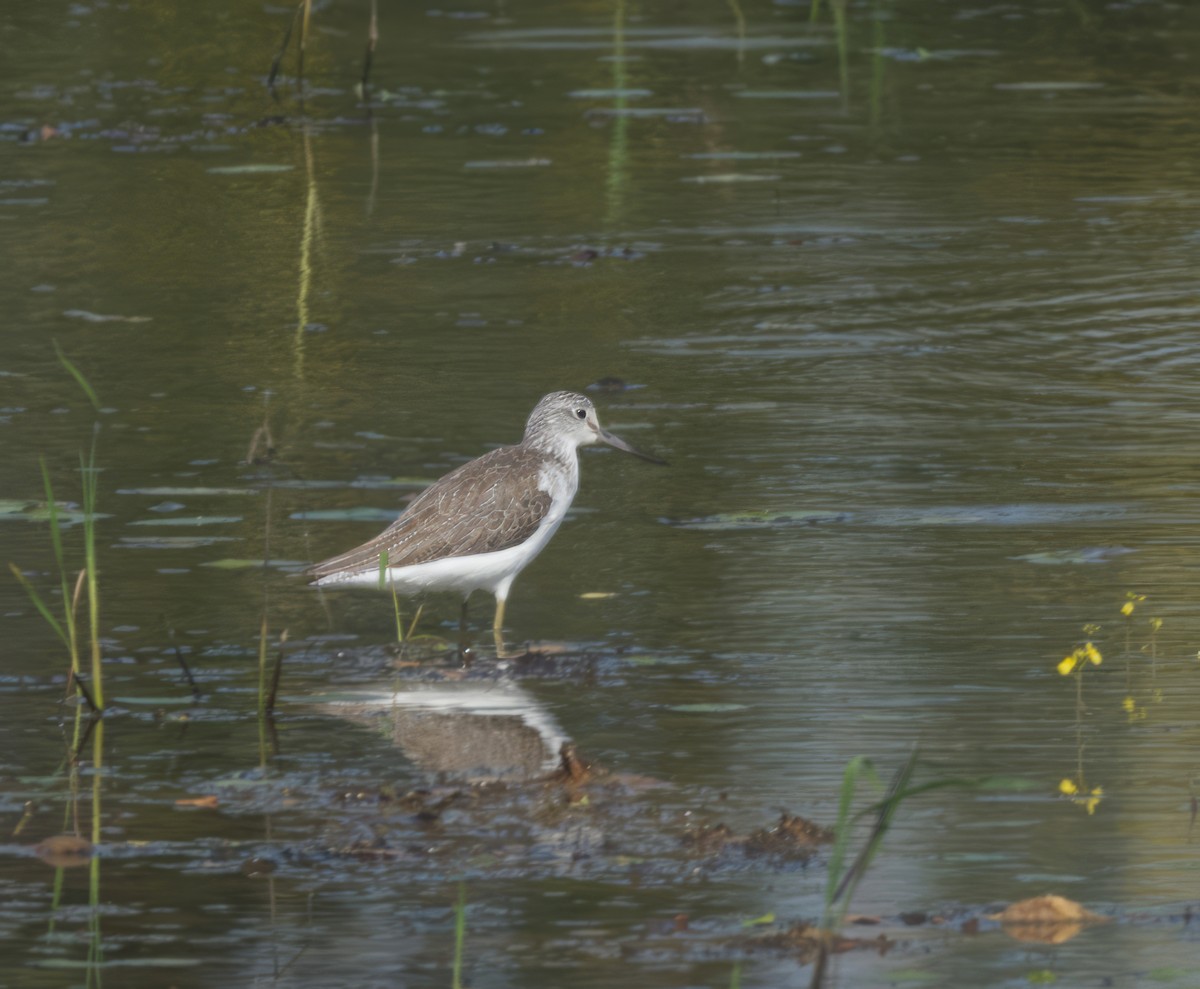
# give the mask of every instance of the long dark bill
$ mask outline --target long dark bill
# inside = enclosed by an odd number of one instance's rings
[[[601,428],[598,432],[600,439],[607,445],[659,465],[667,465],[667,461],[642,452],[638,450],[619,437]]]

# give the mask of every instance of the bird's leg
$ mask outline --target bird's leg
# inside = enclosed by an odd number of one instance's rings
[[[496,600],[496,607],[493,628],[494,637],[497,653],[497,658],[505,658],[505,652],[503,636],[503,623],[506,599],[498,596]]]
[[[459,627],[459,654],[460,658],[465,659],[470,646],[470,642],[468,636],[468,605],[469,595],[463,598],[460,612]]]

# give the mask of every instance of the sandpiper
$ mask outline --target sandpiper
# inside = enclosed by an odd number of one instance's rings
[[[539,554],[559,527],[577,491],[579,478],[578,447],[602,443],[658,464],[665,462],[643,453],[600,426],[593,403],[582,394],[562,390],[543,396],[529,416],[521,443],[497,448],[455,469],[424,490],[389,527],[366,544],[312,566],[307,575],[318,586],[383,586],[405,596],[432,590],[459,591],[465,601],[475,589],[493,593],[496,603],[493,630],[498,652],[503,653],[502,627],[508,592],[517,575]]]

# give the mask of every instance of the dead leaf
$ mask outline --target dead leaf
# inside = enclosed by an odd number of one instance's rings
[[[214,795],[189,798],[180,798],[175,801],[175,806],[182,807],[189,807],[207,809],[216,809],[219,805],[219,799]]]
[[[1053,944],[1060,944],[1076,936],[1087,924],[1107,922],[1108,918],[1092,913],[1076,902],[1058,895],[1048,894],[1013,903],[999,914],[989,915],[988,919],[999,921],[1007,934],[1017,940]]]

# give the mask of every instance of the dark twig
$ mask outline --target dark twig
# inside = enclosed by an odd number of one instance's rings
[[[83,752],[95,726],[98,722],[100,718],[90,718],[86,723],[84,731],[72,755],[72,762],[78,764],[82,752]]]
[[[167,630],[175,656],[185,678],[192,692],[194,699],[198,701],[201,699],[201,692],[182,651],[176,640],[174,628],[168,625]]]
[[[272,712],[275,708],[278,690],[281,678],[284,654],[284,646],[287,642],[288,634],[286,629],[280,633],[279,642],[279,648],[277,653],[265,707],[267,712]]]
[[[369,106],[369,95],[370,75],[376,46],[378,38],[377,0],[371,0],[371,8],[368,35],[361,84],[363,99]]]
[[[102,715],[102,711],[97,705],[87,688],[82,676],[76,675],[74,679],[74,685],[83,698],[86,704],[94,717]]]
[[[305,6],[302,0],[292,18],[287,25],[280,48],[273,60],[270,68],[266,84],[268,88],[274,91],[274,84],[279,72],[282,60],[287,50],[296,23]]]

